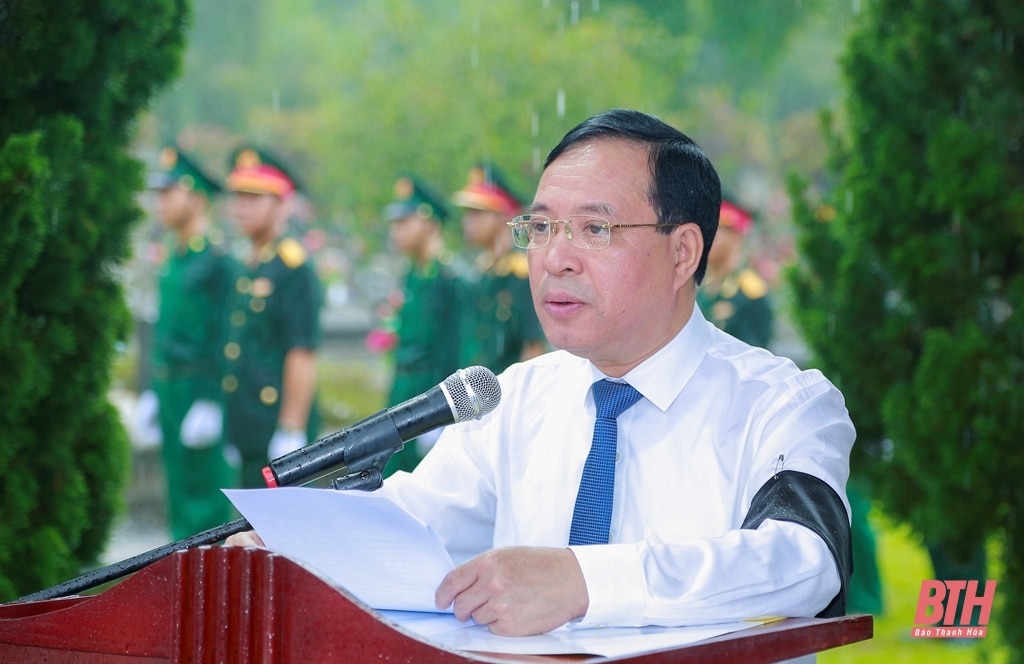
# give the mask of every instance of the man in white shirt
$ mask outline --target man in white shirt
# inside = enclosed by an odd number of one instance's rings
[[[650,115],[613,109],[580,123],[550,153],[529,212],[510,223],[517,244],[527,249],[534,304],[549,342],[560,350],[513,366],[501,374],[502,403],[482,420],[449,427],[415,472],[392,475],[381,490],[429,525],[447,547],[457,566],[437,588],[436,603],[506,636],[541,633],[563,625],[674,625],[770,616],[842,616],[851,564],[848,506],[845,496],[849,453],[856,436],[841,394],[818,371],[801,371],[790,361],[744,344],[707,323],[695,305],[696,288],[702,278],[719,216],[720,184],[711,162],[689,138]],[[593,489],[590,457],[597,410],[592,384],[603,379],[629,384],[638,394],[612,424],[614,479],[595,482],[609,491],[610,517],[593,543],[577,543],[578,498]]]

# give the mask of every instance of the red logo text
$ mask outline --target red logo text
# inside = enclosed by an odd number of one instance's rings
[[[924,580],[921,587],[911,636],[915,638],[980,638],[985,637],[995,594],[996,580],[985,581],[984,591],[979,594],[979,582],[975,580]]]

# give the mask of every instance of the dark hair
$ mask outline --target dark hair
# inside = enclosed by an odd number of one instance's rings
[[[612,109],[589,118],[570,130],[548,155],[544,164],[545,169],[555,160],[573,146],[588,139],[601,138],[620,138],[648,145],[651,186],[648,196],[661,224],[697,223],[703,237],[704,249],[694,276],[696,284],[700,284],[706,271],[709,250],[717,230],[721,203],[721,189],[719,177],[708,157],[692,139],[657,118],[635,110]],[[670,233],[672,229],[656,229],[664,233]]]

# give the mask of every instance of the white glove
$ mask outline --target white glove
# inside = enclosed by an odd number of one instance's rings
[[[305,431],[299,430],[293,430],[277,429],[272,437],[268,447],[268,460],[272,461],[280,457],[299,449],[305,445],[307,441]]]
[[[151,390],[146,390],[140,394],[135,406],[129,426],[129,432],[132,440],[138,449],[149,449],[157,447],[162,443],[162,432],[159,421],[159,403],[156,394]]]
[[[199,449],[211,446],[221,438],[223,422],[222,409],[218,403],[210,400],[196,400],[192,405],[183,420],[180,431],[181,442],[186,447],[193,449]]]

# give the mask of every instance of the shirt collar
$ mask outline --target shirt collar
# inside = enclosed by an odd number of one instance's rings
[[[711,344],[713,327],[707,322],[699,308],[695,304],[690,319],[678,334],[657,352],[623,376],[622,380],[630,384],[662,411],[667,410],[697,370]],[[591,364],[595,381],[607,377]]]

